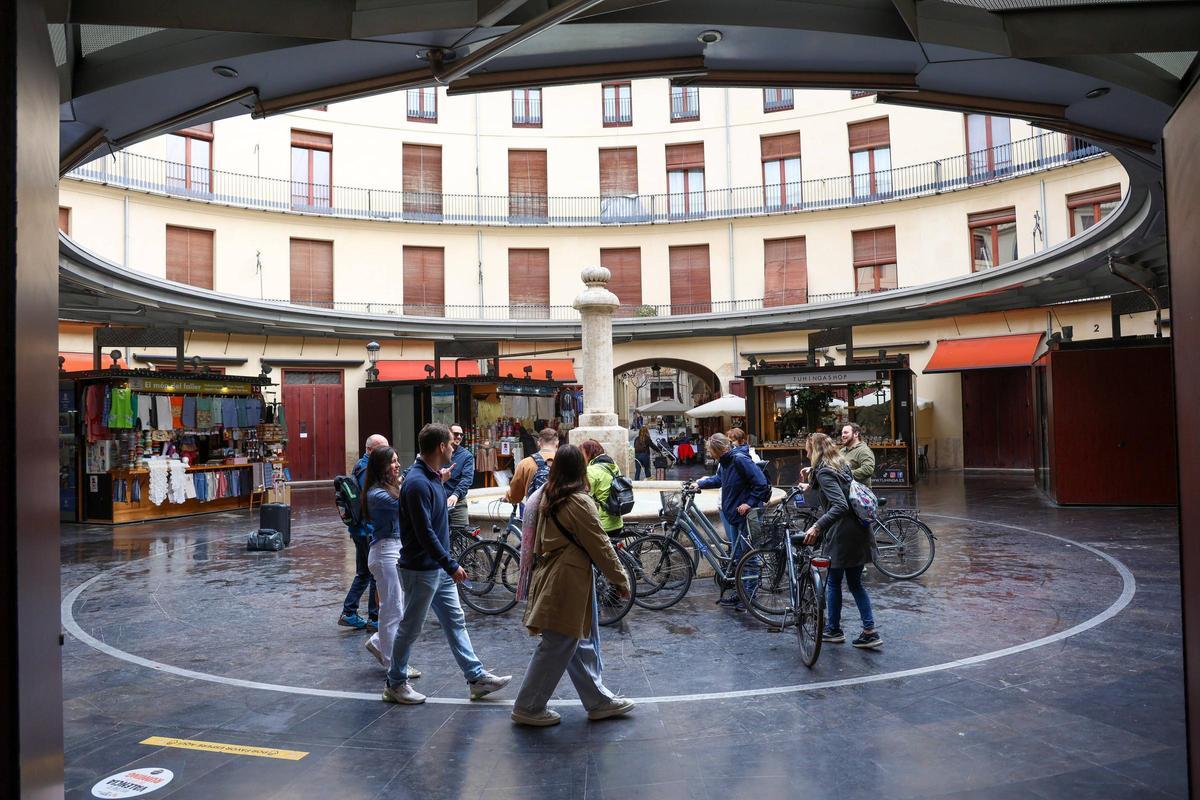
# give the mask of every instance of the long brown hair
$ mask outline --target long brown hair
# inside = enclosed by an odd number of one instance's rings
[[[381,446],[372,450],[368,458],[361,501],[363,519],[370,520],[370,513],[367,498],[371,489],[377,486],[381,486],[394,496],[398,496],[397,487],[391,483],[388,473],[396,452],[391,446]]]
[[[577,493],[587,494],[591,489],[587,478],[587,461],[580,447],[570,444],[563,444],[556,452],[545,487],[542,502],[547,510],[553,512],[570,496]]]
[[[587,439],[580,444],[579,447],[589,464],[597,457],[605,454],[605,449],[601,443],[594,439]]]
[[[648,427],[643,425],[640,429],[637,438],[637,442],[642,445],[648,445],[650,442],[650,435]]]
[[[817,470],[822,467],[828,467],[839,473],[849,468],[849,464],[838,447],[830,437],[822,433],[813,433],[808,435],[806,442],[806,449],[808,453],[811,465],[811,470],[814,476]]]

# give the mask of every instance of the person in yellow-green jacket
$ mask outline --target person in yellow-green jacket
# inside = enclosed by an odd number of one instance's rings
[[[609,537],[620,537],[623,533],[623,519],[620,515],[608,512],[607,507],[613,479],[621,473],[613,459],[607,455],[603,445],[594,439],[589,439],[578,445],[588,461],[587,478],[590,486],[589,493],[597,505],[601,527]]]

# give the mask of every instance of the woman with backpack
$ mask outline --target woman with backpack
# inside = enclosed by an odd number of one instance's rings
[[[397,565],[401,547],[399,528],[399,495],[401,468],[397,452],[391,446],[380,446],[371,451],[367,462],[362,499],[363,518],[370,523],[372,529],[368,566],[375,579],[379,597],[379,629],[367,640],[365,647],[386,670],[390,667],[392,647],[402,615],[403,601],[400,579]],[[409,679],[419,678],[422,674],[410,666],[408,675]]]
[[[526,672],[511,715],[515,723],[534,726],[548,726],[560,723],[560,715],[546,706],[566,671],[591,721],[623,715],[635,707],[633,702],[613,694],[603,683],[599,651],[593,639],[598,625],[592,568],[594,564],[626,598],[633,588],[608,536],[601,527],[595,504],[588,491],[587,461],[580,448],[567,444],[557,449],[547,482],[540,492],[533,551],[536,555],[523,622],[530,634],[542,636]]]
[[[587,478],[590,485],[589,493],[597,507],[601,527],[610,538],[621,538],[623,531],[623,516],[610,508],[610,499],[613,489],[613,480],[622,474],[613,459],[607,455],[603,445],[594,439],[587,439],[578,446],[587,460]]]
[[[804,544],[821,543],[823,551],[830,561],[826,589],[827,623],[823,633],[824,641],[834,643],[845,642],[845,635],[841,628],[842,584],[844,578],[855,601],[862,621],[863,633],[851,642],[856,648],[878,648],[883,643],[875,628],[871,603],[861,580],[865,566],[871,559],[871,533],[850,507],[849,494],[852,478],[851,467],[832,439],[825,434],[813,433],[807,437],[806,448],[810,464],[811,484],[799,484],[804,491],[815,489],[818,510],[821,515],[806,532]]]

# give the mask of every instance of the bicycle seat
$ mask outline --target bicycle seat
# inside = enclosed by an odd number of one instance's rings
[[[789,539],[792,545],[798,547],[806,546],[804,541],[806,534],[804,533],[789,534]]]
[[[887,503],[888,503],[888,499],[884,497],[877,497],[877,501],[878,507],[882,509],[882,508],[886,507]]]

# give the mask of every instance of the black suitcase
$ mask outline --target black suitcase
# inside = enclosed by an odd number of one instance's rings
[[[285,546],[290,545],[291,540],[290,523],[290,505],[279,503],[267,503],[260,506],[260,528],[278,531],[281,535]]]

